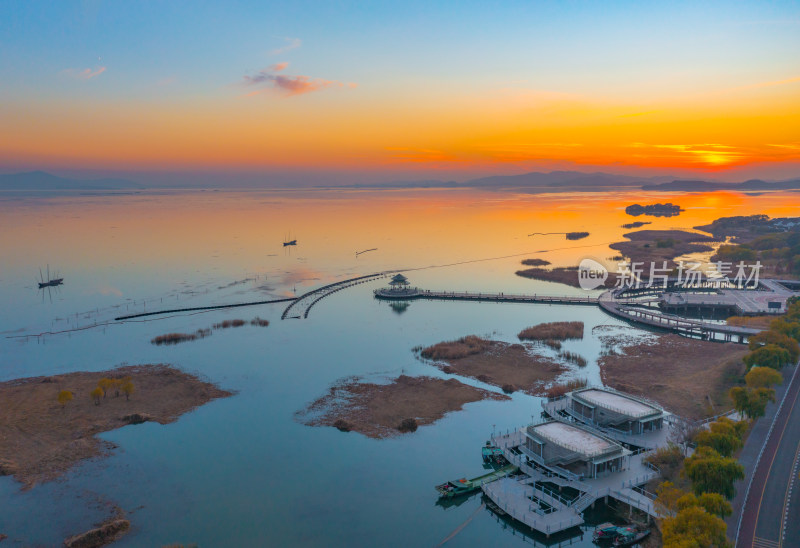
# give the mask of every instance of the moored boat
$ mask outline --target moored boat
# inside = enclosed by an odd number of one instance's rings
[[[593,541],[610,541],[614,540],[617,536],[619,527],[610,522],[606,522],[599,525],[595,527],[593,534]]]
[[[617,535],[613,542],[613,546],[629,546],[637,543],[642,540],[650,534],[650,529],[642,530],[638,530],[634,527],[621,527],[617,529]]]
[[[503,453],[503,450],[487,441],[484,447],[482,447],[482,458],[484,463],[489,464],[496,468],[506,466],[508,462]]]
[[[513,465],[508,465],[502,468],[472,479],[463,478],[456,480],[446,482],[435,487],[441,498],[450,498],[468,494],[477,490],[483,485],[501,478],[513,473],[519,469]]]

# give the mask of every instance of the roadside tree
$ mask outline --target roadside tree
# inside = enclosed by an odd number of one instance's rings
[[[684,475],[691,480],[694,493],[698,495],[705,493],[718,493],[729,500],[735,495],[734,482],[744,477],[744,469],[735,459],[723,456],[708,446],[699,446],[693,455],[684,461]]]
[[[769,367],[754,366],[745,376],[745,381],[747,386],[751,388],[770,388],[775,385],[780,385],[783,381],[782,375],[777,371]]]

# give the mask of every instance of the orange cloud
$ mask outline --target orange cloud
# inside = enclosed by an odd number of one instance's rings
[[[260,71],[254,75],[247,75],[243,77],[242,85],[246,87],[256,87],[259,88],[247,94],[248,97],[271,91],[276,91],[287,96],[301,95],[331,87],[345,87],[342,82],[300,75],[295,76],[276,74],[288,68],[289,62],[280,62]],[[353,88],[356,84],[348,84],[347,87]]]

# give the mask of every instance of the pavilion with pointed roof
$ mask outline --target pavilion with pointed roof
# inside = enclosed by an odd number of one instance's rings
[[[406,277],[398,272],[391,280],[389,284],[392,290],[401,290],[406,288],[410,283]]]

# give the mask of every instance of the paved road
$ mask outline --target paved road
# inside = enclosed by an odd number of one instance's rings
[[[797,491],[800,487],[795,488],[797,473],[798,450],[800,441],[800,379],[796,369],[788,386],[784,403],[775,420],[773,429],[766,443],[752,481],[742,514],[742,520],[736,548],[771,548],[800,546],[800,509]]]

